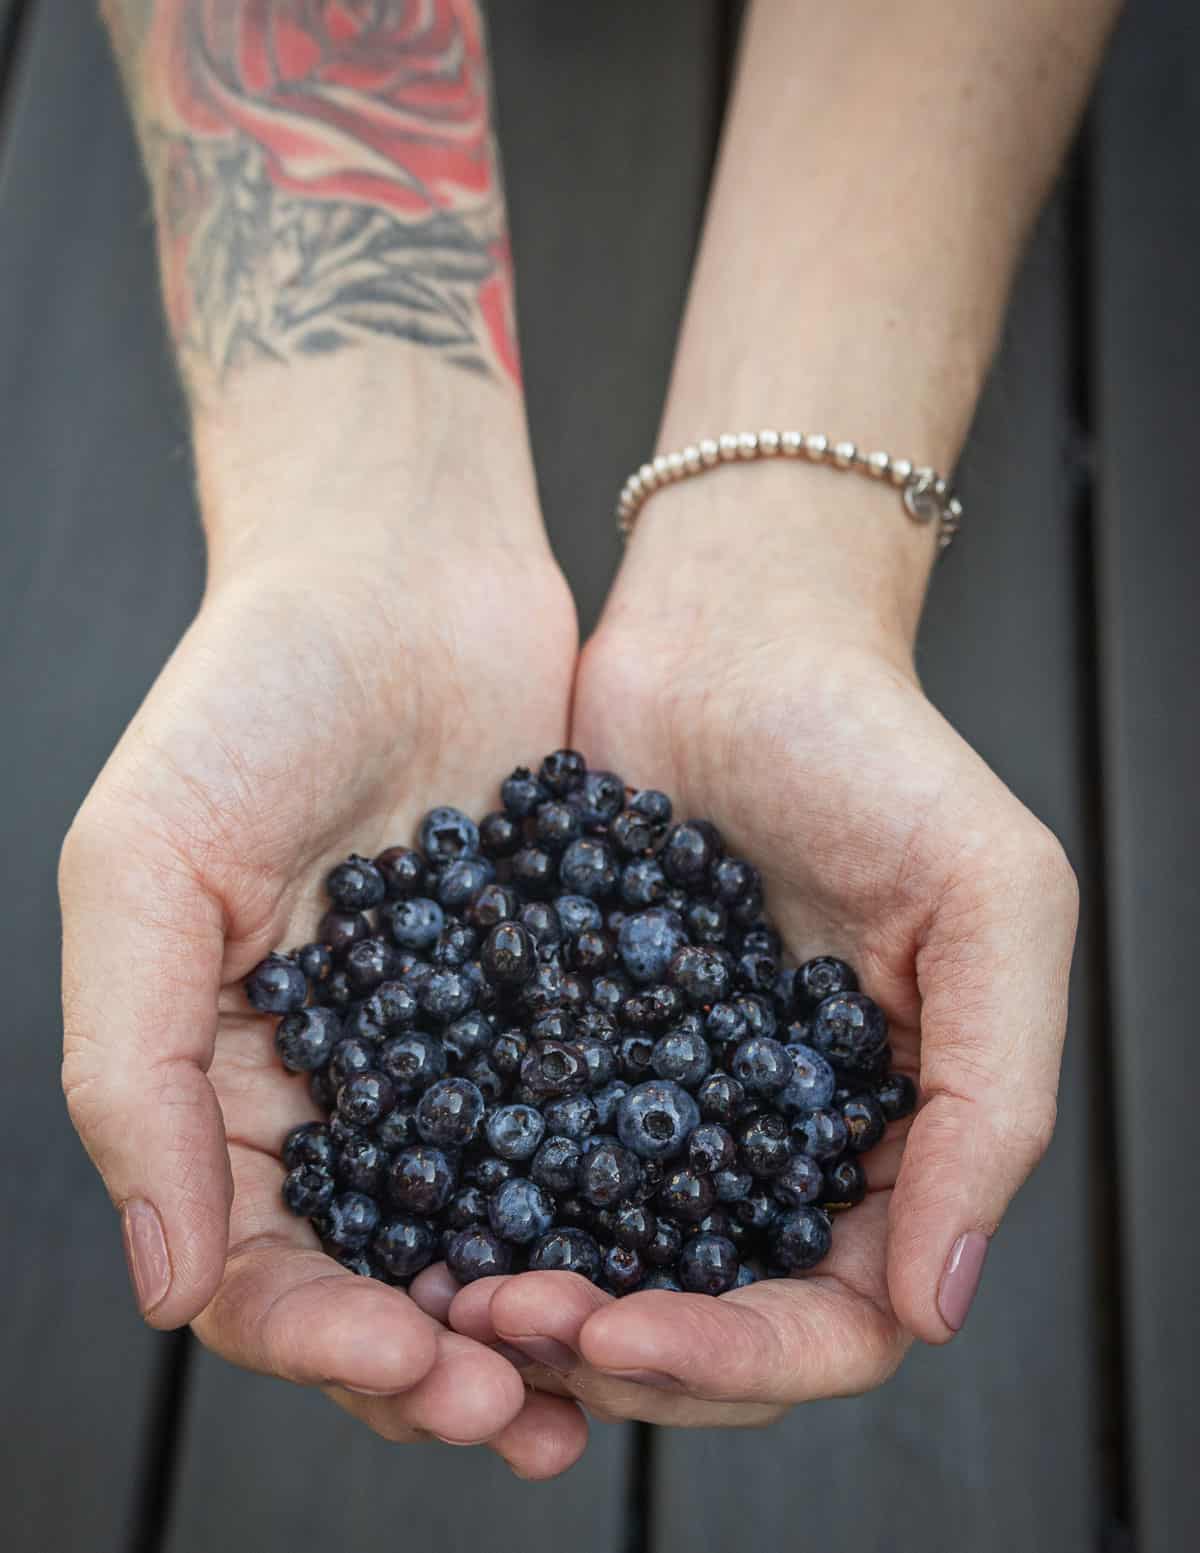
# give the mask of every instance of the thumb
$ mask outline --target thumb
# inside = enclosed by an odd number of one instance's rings
[[[179,859],[143,828],[114,826],[84,808],[64,844],[59,873],[63,919],[64,1091],[72,1120],[119,1211],[135,1296],[142,1314],[156,1327],[173,1328],[192,1320],[212,1298],[223,1272],[232,1188],[222,1115],[206,1073],[213,1049],[223,954],[222,910]]]
[[[908,1135],[889,1215],[888,1283],[895,1314],[912,1333],[928,1342],[944,1342],[962,1326],[979,1281],[988,1243],[1015,1193],[1044,1154],[1053,1131],[1059,1070],[1066,1022],[1068,977],[1078,911],[1076,880],[1057,841],[1036,822],[1025,819],[1020,840],[1005,842],[1003,857],[986,864],[974,857],[967,878],[945,890],[916,961],[921,997],[921,1106]]]

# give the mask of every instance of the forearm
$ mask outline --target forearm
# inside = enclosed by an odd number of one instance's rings
[[[1088,90],[1116,5],[1110,0],[1028,0],[998,7],[983,0],[863,0],[849,8],[758,0],[752,10],[661,436],[667,450],[725,429],[789,425],[949,469],[959,451],[995,346],[1009,286],[1028,228],[1057,170]],[[932,532],[905,523],[893,495],[826,470],[764,465],[704,478],[655,494],[636,545],[669,543],[652,507],[674,505],[693,545],[728,570],[748,539],[728,522],[729,501],[741,515],[762,514],[762,580],[790,578],[789,547],[802,548],[809,574],[839,576],[865,590],[874,572],[887,582],[886,611],[911,632],[935,552]]]
[[[202,504],[214,559],[223,563],[278,542],[387,547],[413,522],[500,542],[540,539],[519,382],[504,209],[492,137],[482,25],[472,0],[440,0],[426,8],[364,8],[258,7],[241,0],[107,0],[105,11],[126,81],[152,188],[167,317],[191,406]]]

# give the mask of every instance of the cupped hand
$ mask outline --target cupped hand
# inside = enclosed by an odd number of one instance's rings
[[[236,1363],[324,1389],[389,1439],[489,1440],[521,1475],[548,1476],[570,1464],[583,1449],[587,1428],[575,1405],[527,1393],[516,1370],[498,1354],[441,1326],[403,1293],[342,1269],[321,1251],[310,1226],[282,1209],[279,1144],[290,1127],[315,1114],[304,1079],[286,1075],[273,1049],[273,1020],[251,1014],[240,982],[269,949],[310,941],[317,923],[321,880],[332,861],[409,839],[421,811],[440,800],[481,812],[504,769],[563,742],[576,641],[573,606],[550,560],[473,543],[461,551],[431,535],[384,568],[307,556],[297,546],[217,584],[81,808],[63,849],[65,1089],[72,1117],[121,1214],[138,1299],[148,1322],[165,1329],[191,1321],[205,1343]]]
[[[921,1107],[866,1157],[868,1199],[835,1219],[832,1254],[811,1274],[708,1297],[649,1291],[615,1301],[570,1274],[540,1274],[470,1287],[457,1296],[449,1314],[455,1328],[484,1341],[503,1340],[543,1359],[537,1383],[579,1398],[601,1414],[680,1424],[758,1424],[794,1402],[872,1389],[896,1369],[912,1337],[940,1344],[962,1325],[989,1237],[1051,1137],[1077,905],[1075,880],[1058,844],[931,706],[917,683],[907,641],[889,625],[895,612],[836,597],[837,567],[807,600],[802,574],[773,585],[769,546],[750,586],[733,565],[666,580],[672,554],[666,541],[633,549],[600,632],[585,650],[576,691],[572,741],[594,763],[674,794],[677,814],[715,818],[730,848],[762,868],[769,912],[796,956],[832,953],[848,959],[889,1017],[895,1066],[919,1080]]]

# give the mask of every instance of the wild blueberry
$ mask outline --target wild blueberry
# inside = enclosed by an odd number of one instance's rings
[[[707,1007],[722,1000],[729,992],[731,980],[729,968],[718,952],[710,948],[686,945],[677,950],[670,962],[668,975],[673,983],[693,1007]]]
[[[690,903],[684,916],[689,937],[694,944],[711,946],[724,944],[728,923],[726,909],[718,902],[707,900],[698,900]]]
[[[325,913],[318,925],[317,936],[319,941],[328,947],[335,959],[341,960],[353,945],[371,934],[370,920],[360,912],[347,913],[332,909]]]
[[[647,1275],[641,1284],[639,1292],[652,1290],[676,1292],[683,1292],[682,1286],[666,1267],[652,1269]]]
[[[359,1139],[368,1135],[368,1129],[348,1120],[335,1109],[329,1120],[330,1135],[336,1154],[348,1143]]]
[[[304,1217],[311,1217],[325,1210],[332,1201],[335,1193],[334,1177],[328,1169],[312,1164],[298,1164],[286,1173],[282,1188],[282,1194],[285,1205],[292,1213]]]
[[[679,1255],[683,1242],[683,1234],[681,1226],[673,1219],[667,1217],[660,1213],[656,1218],[652,1238],[642,1250],[643,1259],[650,1264],[661,1267],[674,1265]]]
[[[502,1098],[505,1092],[505,1080],[497,1071],[485,1052],[476,1052],[468,1058],[461,1068],[461,1076],[470,1079],[480,1090],[488,1104],[494,1104]]]
[[[361,1193],[374,1194],[378,1189],[387,1160],[385,1149],[375,1138],[363,1137],[346,1141],[337,1152],[334,1167],[335,1177],[341,1187]]]
[[[395,901],[383,909],[381,916],[397,945],[419,952],[433,948],[444,926],[444,911],[437,902],[426,897],[412,897]]]
[[[301,1009],[307,1000],[308,986],[305,974],[298,964],[279,955],[272,954],[258,964],[245,979],[245,993],[252,1007],[258,1012],[284,1014]]]
[[[461,811],[450,806],[439,806],[428,812],[420,824],[418,836],[421,849],[429,860],[436,866],[447,864],[458,858],[477,854],[479,849],[479,832],[475,822]]]
[[[390,1154],[417,1141],[416,1108],[411,1104],[403,1104],[392,1107],[375,1125],[374,1135],[383,1149]]]
[[[615,946],[611,935],[601,930],[586,929],[568,944],[566,959],[573,972],[583,976],[591,976],[604,972],[615,960]]]
[[[802,1154],[793,1154],[781,1173],[772,1179],[771,1186],[777,1200],[786,1208],[800,1207],[818,1201],[823,1191],[825,1178],[820,1165],[809,1156]]]
[[[730,1066],[731,1071],[747,1091],[753,1094],[774,1094],[786,1087],[792,1077],[793,1063],[787,1049],[781,1043],[769,1038],[753,1036],[738,1045],[733,1054]]]
[[[800,1014],[811,1012],[825,999],[836,994],[858,991],[859,985],[856,974],[847,963],[832,957],[824,956],[807,961],[797,969],[792,987],[794,1006]]]
[[[770,1231],[770,1248],[774,1260],[789,1272],[807,1270],[818,1264],[830,1249],[832,1235],[830,1222],[827,1215],[818,1207],[805,1206],[793,1209],[779,1216],[772,1225]]]
[[[657,828],[646,816],[627,808],[619,813],[609,825],[607,833],[616,854],[627,859],[648,856],[656,844]]]
[[[371,936],[360,940],[351,946],[347,952],[344,961],[346,972],[357,994],[361,996],[369,993],[391,975],[394,964],[392,948],[381,938]]]
[[[596,1110],[598,1127],[607,1130],[614,1126],[619,1105],[629,1090],[629,1084],[623,1079],[614,1079],[598,1090],[594,1090],[591,1097]]]
[[[325,1007],[315,1006],[288,1013],[280,1022],[275,1031],[275,1045],[284,1066],[291,1072],[312,1072],[326,1064],[341,1033],[341,1020],[337,1011]]]
[[[530,1168],[530,1176],[533,1181],[556,1195],[562,1195],[574,1191],[582,1155],[580,1147],[574,1140],[564,1137],[553,1136],[546,1138],[537,1150]]]
[[[617,1132],[622,1143],[641,1159],[671,1159],[683,1152],[690,1134],[699,1123],[700,1113],[695,1099],[679,1085],[671,1081],[654,1079],[641,1084],[630,1090],[620,1103],[617,1112]]]
[[[748,1194],[730,1205],[736,1221],[746,1229],[761,1232],[767,1230],[781,1212],[780,1206],[768,1188],[764,1184],[759,1184]]]
[[[357,1036],[347,1036],[338,1041],[330,1055],[329,1064],[330,1075],[339,1086],[355,1074],[375,1069],[378,1058],[376,1045]]]
[[[353,1126],[364,1128],[372,1126],[393,1106],[395,1099],[395,1088],[384,1072],[367,1070],[353,1074],[342,1083],[337,1094],[337,1113]]]
[[[319,987],[327,981],[333,970],[333,959],[331,950],[323,943],[311,943],[301,948],[297,953],[297,964],[306,978],[315,987]]]
[[[613,1045],[591,1037],[576,1038],[575,1044],[583,1052],[588,1071],[587,1086],[593,1093],[593,1099],[616,1079],[619,1065],[619,1055]]]
[[[314,1104],[325,1113],[331,1112],[336,1103],[336,1086],[331,1079],[326,1068],[309,1073],[309,1093]]]
[[[711,1066],[710,1050],[702,1035],[691,1031],[675,1030],[666,1033],[655,1042],[651,1056],[651,1065],[655,1074],[661,1079],[675,1082],[688,1090],[696,1090],[708,1073]]]
[[[619,972],[610,972],[595,979],[592,986],[592,1004],[611,1018],[615,1018],[620,1007],[630,989],[629,981]]]
[[[586,771],[586,763],[583,756],[574,750],[563,749],[546,756],[540,766],[538,776],[540,784],[551,793],[561,797],[575,788],[581,783]]]
[[[445,911],[464,912],[484,887],[493,882],[495,877],[495,867],[491,861],[482,857],[463,857],[448,863],[440,872],[436,887],[436,898]]]
[[[485,1156],[475,1159],[469,1170],[469,1178],[489,1195],[496,1190],[506,1181],[518,1176],[519,1167],[516,1162],[494,1156]]]
[[[821,1055],[810,1047],[797,1043],[783,1048],[791,1060],[791,1073],[786,1086],[775,1096],[775,1104],[786,1113],[791,1113],[819,1109],[830,1105],[836,1085],[836,1080],[832,1067]]]
[[[778,1030],[778,1022],[769,1001],[765,997],[743,992],[736,995],[731,1002],[745,1024],[748,1037],[755,1036],[770,1039],[776,1038]]]
[[[617,872],[611,851],[604,841],[591,837],[585,837],[571,843],[563,854],[559,872],[564,889],[569,893],[581,894],[591,899],[602,899],[612,893],[617,883]]]
[[[671,800],[667,794],[659,790],[647,788],[636,792],[628,801],[628,807],[648,820],[651,824],[660,829],[664,829],[671,822],[673,810]]]
[[[473,1226],[486,1224],[488,1215],[488,1195],[476,1184],[468,1184],[455,1192],[448,1205],[445,1214],[448,1227],[456,1231]]]
[[[477,1086],[465,1078],[444,1078],[431,1086],[420,1099],[416,1111],[417,1129],[423,1141],[444,1148],[462,1148],[474,1140],[482,1124],[485,1106],[484,1098]]]
[[[502,1077],[511,1078],[517,1074],[529,1049],[529,1039],[521,1029],[511,1029],[503,1031],[495,1037],[492,1043],[490,1055],[491,1064]]]
[[[332,903],[337,909],[350,912],[368,910],[380,904],[385,897],[386,887],[384,876],[375,863],[354,853],[346,861],[335,866],[326,877],[325,888]]]
[[[643,984],[662,981],[677,954],[686,946],[687,940],[683,922],[679,915],[660,908],[652,908],[625,918],[618,935],[618,951],[623,965],[634,981]]]
[[[705,881],[714,862],[723,850],[723,841],[715,827],[704,821],[689,821],[676,825],[669,831],[661,852],[661,861],[665,875],[673,882],[684,887],[698,887]]]
[[[416,1144],[405,1149],[395,1156],[388,1168],[387,1183],[389,1197],[398,1207],[424,1215],[430,1215],[442,1209],[449,1200],[456,1186],[456,1171],[443,1149],[423,1144]]]
[[[913,1113],[916,1107],[917,1094],[915,1085],[908,1075],[900,1073],[891,1073],[875,1085],[875,1096],[887,1121],[891,1122],[901,1120]]]
[[[382,1222],[376,1232],[372,1242],[372,1255],[390,1277],[397,1280],[407,1280],[422,1270],[433,1260],[436,1242],[433,1228],[426,1219],[407,1214],[398,1214]]]
[[[481,852],[488,858],[497,859],[511,856],[521,845],[523,837],[521,825],[504,811],[500,810],[487,814],[479,824],[479,843]]]
[[[565,1041],[549,1039],[534,1042],[521,1063],[521,1082],[533,1093],[543,1100],[575,1093],[585,1088],[588,1077],[586,1057],[579,1047]]]
[[[712,1211],[716,1201],[715,1190],[709,1177],[685,1166],[668,1170],[658,1193],[657,1201],[663,1213],[684,1223],[696,1223]]]
[[[862,1164],[858,1159],[851,1156],[841,1159],[825,1167],[821,1201],[828,1211],[843,1211],[861,1202],[867,1194],[867,1180]]]
[[[550,853],[560,853],[583,835],[583,819],[577,808],[563,801],[550,801],[539,806],[536,814],[534,832],[537,845]]]
[[[577,1182],[578,1193],[595,1207],[610,1207],[627,1199],[632,1195],[640,1181],[641,1171],[637,1158],[629,1149],[613,1141],[602,1140],[598,1146],[585,1153],[579,1167]]]
[[[832,994],[817,1005],[812,1020],[811,1044],[835,1064],[874,1052],[883,1045],[887,1037],[887,1022],[882,1010],[867,995],[854,991]]]
[[[612,1212],[611,1235],[617,1243],[628,1248],[643,1251],[653,1242],[657,1227],[655,1215],[644,1205],[628,1203],[616,1205]]]
[[[864,1093],[851,1097],[840,1108],[849,1132],[848,1148],[854,1153],[864,1153],[874,1147],[882,1138],[886,1125],[884,1113],[873,1095]]]
[[[754,994],[768,995],[772,993],[778,970],[777,960],[762,951],[743,951],[736,961],[735,980],[737,985]]]
[[[361,1191],[351,1190],[334,1197],[328,1208],[323,1213],[318,1227],[323,1243],[337,1251],[353,1252],[362,1250],[367,1244],[377,1228],[380,1216],[378,1206],[374,1198]]]
[[[556,860],[552,854],[540,847],[524,846],[513,856],[511,864],[513,882],[520,891],[532,897],[543,897],[551,894],[558,871]]]
[[[754,1178],[746,1171],[734,1168],[717,1169],[712,1176],[717,1201],[726,1204],[733,1204],[749,1196],[754,1189]]]
[[[791,1155],[788,1126],[784,1119],[774,1112],[764,1112],[740,1124],[737,1133],[740,1163],[753,1175],[760,1178],[772,1177],[782,1173]]]
[[[476,1053],[489,1051],[495,1033],[487,1015],[477,1009],[469,1011],[447,1026],[441,1038],[449,1061],[460,1063]]]
[[[640,1285],[645,1271],[641,1258],[636,1250],[619,1245],[612,1245],[604,1254],[602,1273],[604,1281],[615,1295],[630,1293]]]
[[[383,879],[387,898],[396,899],[421,894],[427,882],[428,868],[420,853],[408,847],[398,846],[387,849],[375,858],[375,865]]]
[[[532,1248],[529,1259],[529,1269],[534,1270],[560,1270],[574,1272],[594,1282],[601,1274],[602,1254],[594,1238],[581,1228],[559,1226],[542,1236]]]
[[[743,1084],[726,1072],[718,1070],[708,1075],[698,1088],[696,1098],[701,1113],[705,1118],[727,1126],[733,1123],[740,1114],[746,1093]]]
[[[421,987],[418,995],[421,1008],[437,1023],[450,1023],[471,1009],[476,1000],[476,990],[472,980],[463,970],[439,970],[427,978]]]
[[[732,907],[754,897],[760,890],[759,873],[751,864],[741,859],[725,856],[716,860],[712,866],[710,878],[712,891],[717,900],[727,907]]]
[[[693,1169],[708,1174],[723,1170],[733,1165],[736,1158],[736,1145],[730,1132],[724,1127],[715,1123],[702,1123],[693,1130],[688,1141],[688,1160]]]
[[[549,798],[549,793],[531,773],[527,767],[517,767],[501,785],[501,799],[505,812],[518,821],[532,815],[538,804]]]
[[[581,1142],[595,1132],[598,1124],[597,1111],[592,1099],[585,1095],[576,1095],[547,1101],[544,1106],[545,1125],[551,1134],[570,1138],[577,1142]]]
[[[840,1111],[823,1108],[804,1113],[792,1123],[791,1134],[795,1148],[819,1161],[833,1160],[844,1152],[849,1142],[849,1129]]]
[[[398,1095],[405,1096],[420,1094],[447,1071],[446,1053],[442,1043],[433,1036],[422,1031],[412,1030],[390,1038],[379,1047],[378,1062],[380,1069],[391,1079]]]
[[[546,1131],[546,1120],[540,1112],[532,1107],[523,1105],[506,1105],[492,1112],[487,1118],[486,1131],[488,1143],[494,1154],[510,1160],[524,1160],[532,1158],[539,1148]]]
[[[286,1136],[281,1152],[282,1161],[288,1170],[298,1165],[315,1165],[327,1170],[332,1167],[334,1151],[327,1124],[310,1120],[295,1127]]]
[[[521,985],[531,979],[537,967],[537,945],[530,930],[518,922],[505,920],[493,927],[484,942],[480,956],[485,974],[490,980],[502,985]]]
[[[667,891],[667,880],[660,864],[653,857],[638,857],[621,869],[619,877],[619,893],[623,904],[632,910],[641,910],[657,904]]]
[[[625,789],[622,780],[613,773],[605,771],[587,771],[578,785],[571,790],[571,802],[577,806],[584,822],[590,828],[597,828],[608,825],[625,805]]]
[[[555,1204],[551,1195],[533,1181],[517,1177],[502,1183],[489,1199],[489,1220],[494,1233],[511,1244],[526,1245],[545,1235],[553,1225]]]
[[[453,1237],[446,1249],[445,1259],[452,1276],[461,1284],[467,1284],[481,1278],[506,1274],[512,1267],[512,1249],[498,1235],[486,1227],[475,1225],[462,1230]]]
[[[679,1280],[686,1291],[717,1296],[735,1287],[740,1264],[736,1248],[729,1239],[715,1233],[701,1233],[688,1238],[682,1249],[679,1261]]]

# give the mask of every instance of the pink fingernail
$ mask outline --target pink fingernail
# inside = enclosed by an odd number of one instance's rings
[[[681,1391],[685,1389],[680,1381],[673,1377],[664,1373],[647,1370],[607,1370],[603,1372],[611,1379],[626,1381],[662,1390]]]
[[[523,1336],[512,1340],[512,1345],[525,1354],[531,1361],[561,1373],[568,1373],[578,1367],[578,1357],[572,1350],[556,1340],[539,1336]]]
[[[962,1234],[955,1243],[948,1258],[938,1291],[937,1304],[943,1319],[950,1328],[957,1332],[964,1324],[978,1288],[989,1245],[988,1239],[981,1231]]]
[[[127,1201],[122,1210],[122,1233],[127,1263],[139,1310],[144,1316],[150,1314],[165,1299],[171,1285],[171,1266],[166,1239],[161,1220],[154,1206],[141,1198]]]

